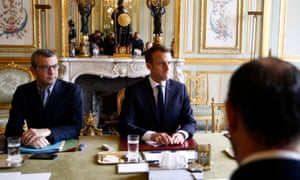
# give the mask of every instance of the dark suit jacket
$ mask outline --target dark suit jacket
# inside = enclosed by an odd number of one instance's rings
[[[38,92],[36,81],[35,81],[19,86],[14,94],[12,102],[12,107],[6,128],[5,137],[14,136],[21,136],[23,131],[22,127],[24,123],[24,119],[26,119],[29,128],[50,128],[52,133],[51,138],[54,142],[56,142],[64,139],[77,138],[83,125],[82,108],[82,98],[81,91],[78,85],[66,82],[61,80],[57,80],[47,102],[46,108],[43,106],[40,94]]]
[[[123,103],[119,121],[119,132],[124,138],[128,134],[138,134],[141,136],[148,130],[159,132],[166,132],[170,135],[180,129],[188,132],[190,138],[192,136],[196,129],[196,122],[193,116],[193,111],[191,107],[189,97],[185,85],[176,81],[172,80],[168,80],[166,84],[165,100],[164,121],[162,122],[159,121],[159,115],[152,88],[149,81],[148,77],[138,82],[137,83],[127,87],[125,93],[125,98]]]
[[[134,49],[140,49],[142,54],[145,54],[143,53],[144,49],[144,43],[142,39],[137,39],[139,40],[133,40],[132,43],[132,55],[134,55]]]
[[[300,179],[300,162],[299,160],[289,159],[269,159],[267,160],[263,160],[252,162],[251,163],[240,166],[231,176],[231,180],[272,180],[293,180]]]

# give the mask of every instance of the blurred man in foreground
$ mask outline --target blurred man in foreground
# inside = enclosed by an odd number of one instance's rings
[[[228,129],[231,137],[231,141],[239,167],[231,176],[231,180],[276,179],[293,180],[300,179],[300,155],[296,148],[299,144],[300,126],[300,74],[297,68],[290,64],[277,58],[270,57],[249,62],[241,66],[233,75],[230,82],[228,97],[226,104],[226,108],[228,119]]]

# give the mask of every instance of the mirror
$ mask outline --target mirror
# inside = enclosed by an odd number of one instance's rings
[[[150,11],[147,6],[146,0],[124,0],[125,7],[128,11],[131,18],[131,24],[132,32],[140,32],[141,37],[145,43],[149,41],[153,43],[153,18]],[[113,24],[111,20],[111,14],[114,9],[117,5],[118,0],[93,0],[95,1],[89,21],[89,32],[90,34],[97,30],[106,33],[113,31]],[[176,10],[179,6],[179,1],[170,1],[169,5],[166,8],[166,12],[163,16],[163,24],[162,22],[163,30],[163,44],[169,48],[173,39],[176,39],[175,34],[175,29],[176,25],[175,20],[175,14]],[[69,9],[68,18],[74,20],[77,34],[75,41],[78,46],[80,42],[80,27],[81,29],[80,15],[78,11],[78,0],[69,0]]]

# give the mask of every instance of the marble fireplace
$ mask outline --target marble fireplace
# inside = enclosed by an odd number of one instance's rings
[[[123,58],[100,57],[94,58],[68,57],[60,59],[60,78],[80,85],[83,93],[83,111],[84,115],[91,111],[96,117],[97,127],[102,127],[106,119],[112,119],[117,118],[116,114],[117,110],[116,101],[116,95],[119,90],[120,89],[138,81],[150,73],[146,67],[144,57],[127,59]],[[182,69],[184,63],[184,59],[172,59],[170,69],[170,77],[183,83],[184,79]]]

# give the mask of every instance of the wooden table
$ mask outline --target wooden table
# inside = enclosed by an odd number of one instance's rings
[[[100,146],[103,144],[108,144],[117,150],[119,149],[120,141],[118,136],[82,136],[80,139],[80,143],[85,143],[86,147],[83,151],[58,153],[58,157],[54,160],[35,160],[27,159],[24,163],[22,167],[4,169],[0,169],[0,172],[12,172],[19,171],[22,173],[28,173],[51,172],[51,180],[69,179],[76,180],[86,179],[87,180],[101,179],[110,180],[124,180],[128,179],[133,180],[144,180],[148,179],[148,173],[132,174],[117,174],[116,165],[101,165],[97,163],[97,154],[100,150]],[[229,159],[222,153],[220,148],[225,148],[228,144],[227,140],[221,134],[216,133],[212,134],[197,134],[195,137],[198,143],[203,143],[210,142],[212,145],[212,170],[204,172],[205,179],[209,178],[228,178],[231,172],[236,166],[234,161]],[[219,145],[213,143],[214,140]]]

